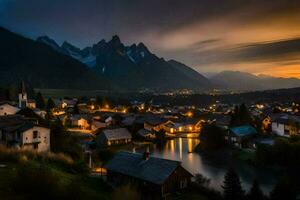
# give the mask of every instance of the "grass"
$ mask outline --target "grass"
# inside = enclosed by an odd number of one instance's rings
[[[0,146],[0,164],[6,165],[6,167],[0,167],[0,199],[25,199],[24,194],[20,195],[17,194],[13,186],[16,182],[20,182],[20,176],[18,176],[19,172],[23,172],[26,167],[23,166],[30,166],[31,171],[26,170],[25,171],[29,178],[29,186],[33,182],[38,184],[46,179],[41,177],[41,181],[33,181],[37,177],[32,176],[40,167],[44,167],[43,176],[47,177],[52,173],[55,181],[58,185],[58,190],[62,189],[62,191],[76,190],[72,186],[81,190],[81,194],[84,195],[83,199],[108,199],[111,194],[110,188],[100,177],[89,177],[88,172],[83,169],[77,167],[76,163],[69,157],[63,154],[47,153],[39,153],[32,151],[27,151],[8,148]],[[26,180],[24,180],[24,184],[26,184]]]
[[[55,174],[59,178],[59,182],[62,187],[69,185],[75,182],[78,184],[81,190],[84,195],[84,199],[110,199],[111,193],[111,188],[99,177],[90,177],[86,175],[76,174],[72,174],[62,170],[58,168],[52,164],[48,164],[48,166],[54,175]],[[20,166],[19,164],[8,162],[10,163],[0,163],[8,165],[4,168],[0,168],[0,197],[6,199],[24,199],[24,197],[13,192],[12,187],[13,182],[16,176],[17,171]],[[41,163],[30,160],[31,164],[38,165]],[[24,184],[26,184],[26,180],[24,180]]]
[[[242,160],[243,161],[254,161],[255,157],[255,152],[250,150],[244,149],[243,149],[239,151],[238,154],[238,159]]]

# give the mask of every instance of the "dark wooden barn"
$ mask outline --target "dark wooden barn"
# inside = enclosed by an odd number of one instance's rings
[[[107,170],[107,178],[108,182],[116,186],[122,185],[129,184],[136,186],[138,190],[142,192],[143,197],[147,197],[151,199],[157,199],[166,197],[174,192],[179,191],[187,187],[191,181],[193,175],[181,166],[181,162],[177,161],[170,160],[149,156],[149,153],[140,154],[136,153],[126,152],[120,152],[115,155],[113,159],[108,162],[105,167]]]

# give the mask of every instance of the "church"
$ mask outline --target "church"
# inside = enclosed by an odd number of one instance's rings
[[[22,81],[21,84],[19,92],[19,94],[18,98],[19,102],[18,107],[21,109],[28,107],[29,108],[34,109],[36,108],[36,104],[34,100],[30,99],[29,100],[27,95],[26,88],[24,81]]]
[[[28,96],[26,91],[26,87],[24,81],[22,81],[19,89],[18,100],[18,104],[16,105],[10,102],[0,102],[0,116],[10,115],[14,115],[20,111],[20,110],[25,108],[27,107],[33,109],[35,112],[36,110],[36,104],[34,100],[30,99],[28,99]]]

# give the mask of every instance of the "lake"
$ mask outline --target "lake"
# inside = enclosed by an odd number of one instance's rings
[[[213,160],[205,157],[198,153],[193,152],[193,149],[200,143],[199,139],[183,138],[177,138],[168,141],[163,147],[159,147],[155,144],[150,146],[149,150],[150,150],[152,156],[174,160],[181,161],[183,166],[189,171],[193,174],[199,173],[210,179],[210,187],[211,187],[217,190],[222,191],[221,185],[223,184],[224,176],[229,166],[233,166],[239,175],[244,189],[249,190],[252,184],[252,182],[255,178],[259,181],[264,192],[267,193],[272,190],[273,186],[277,181],[278,176],[276,176],[274,172],[270,171],[271,170],[257,168],[246,163],[241,161],[234,161],[226,159],[217,159]],[[138,148],[133,150],[142,153],[146,148]]]

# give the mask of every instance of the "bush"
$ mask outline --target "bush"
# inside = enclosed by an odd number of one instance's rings
[[[204,187],[208,187],[210,183],[210,179],[209,179],[205,177],[201,174],[196,174],[195,177],[195,181],[199,186]]]
[[[202,130],[200,134],[201,143],[200,144],[203,149],[205,149],[214,150],[219,149],[225,146],[225,134],[223,130],[219,127],[215,125],[205,125]]]

